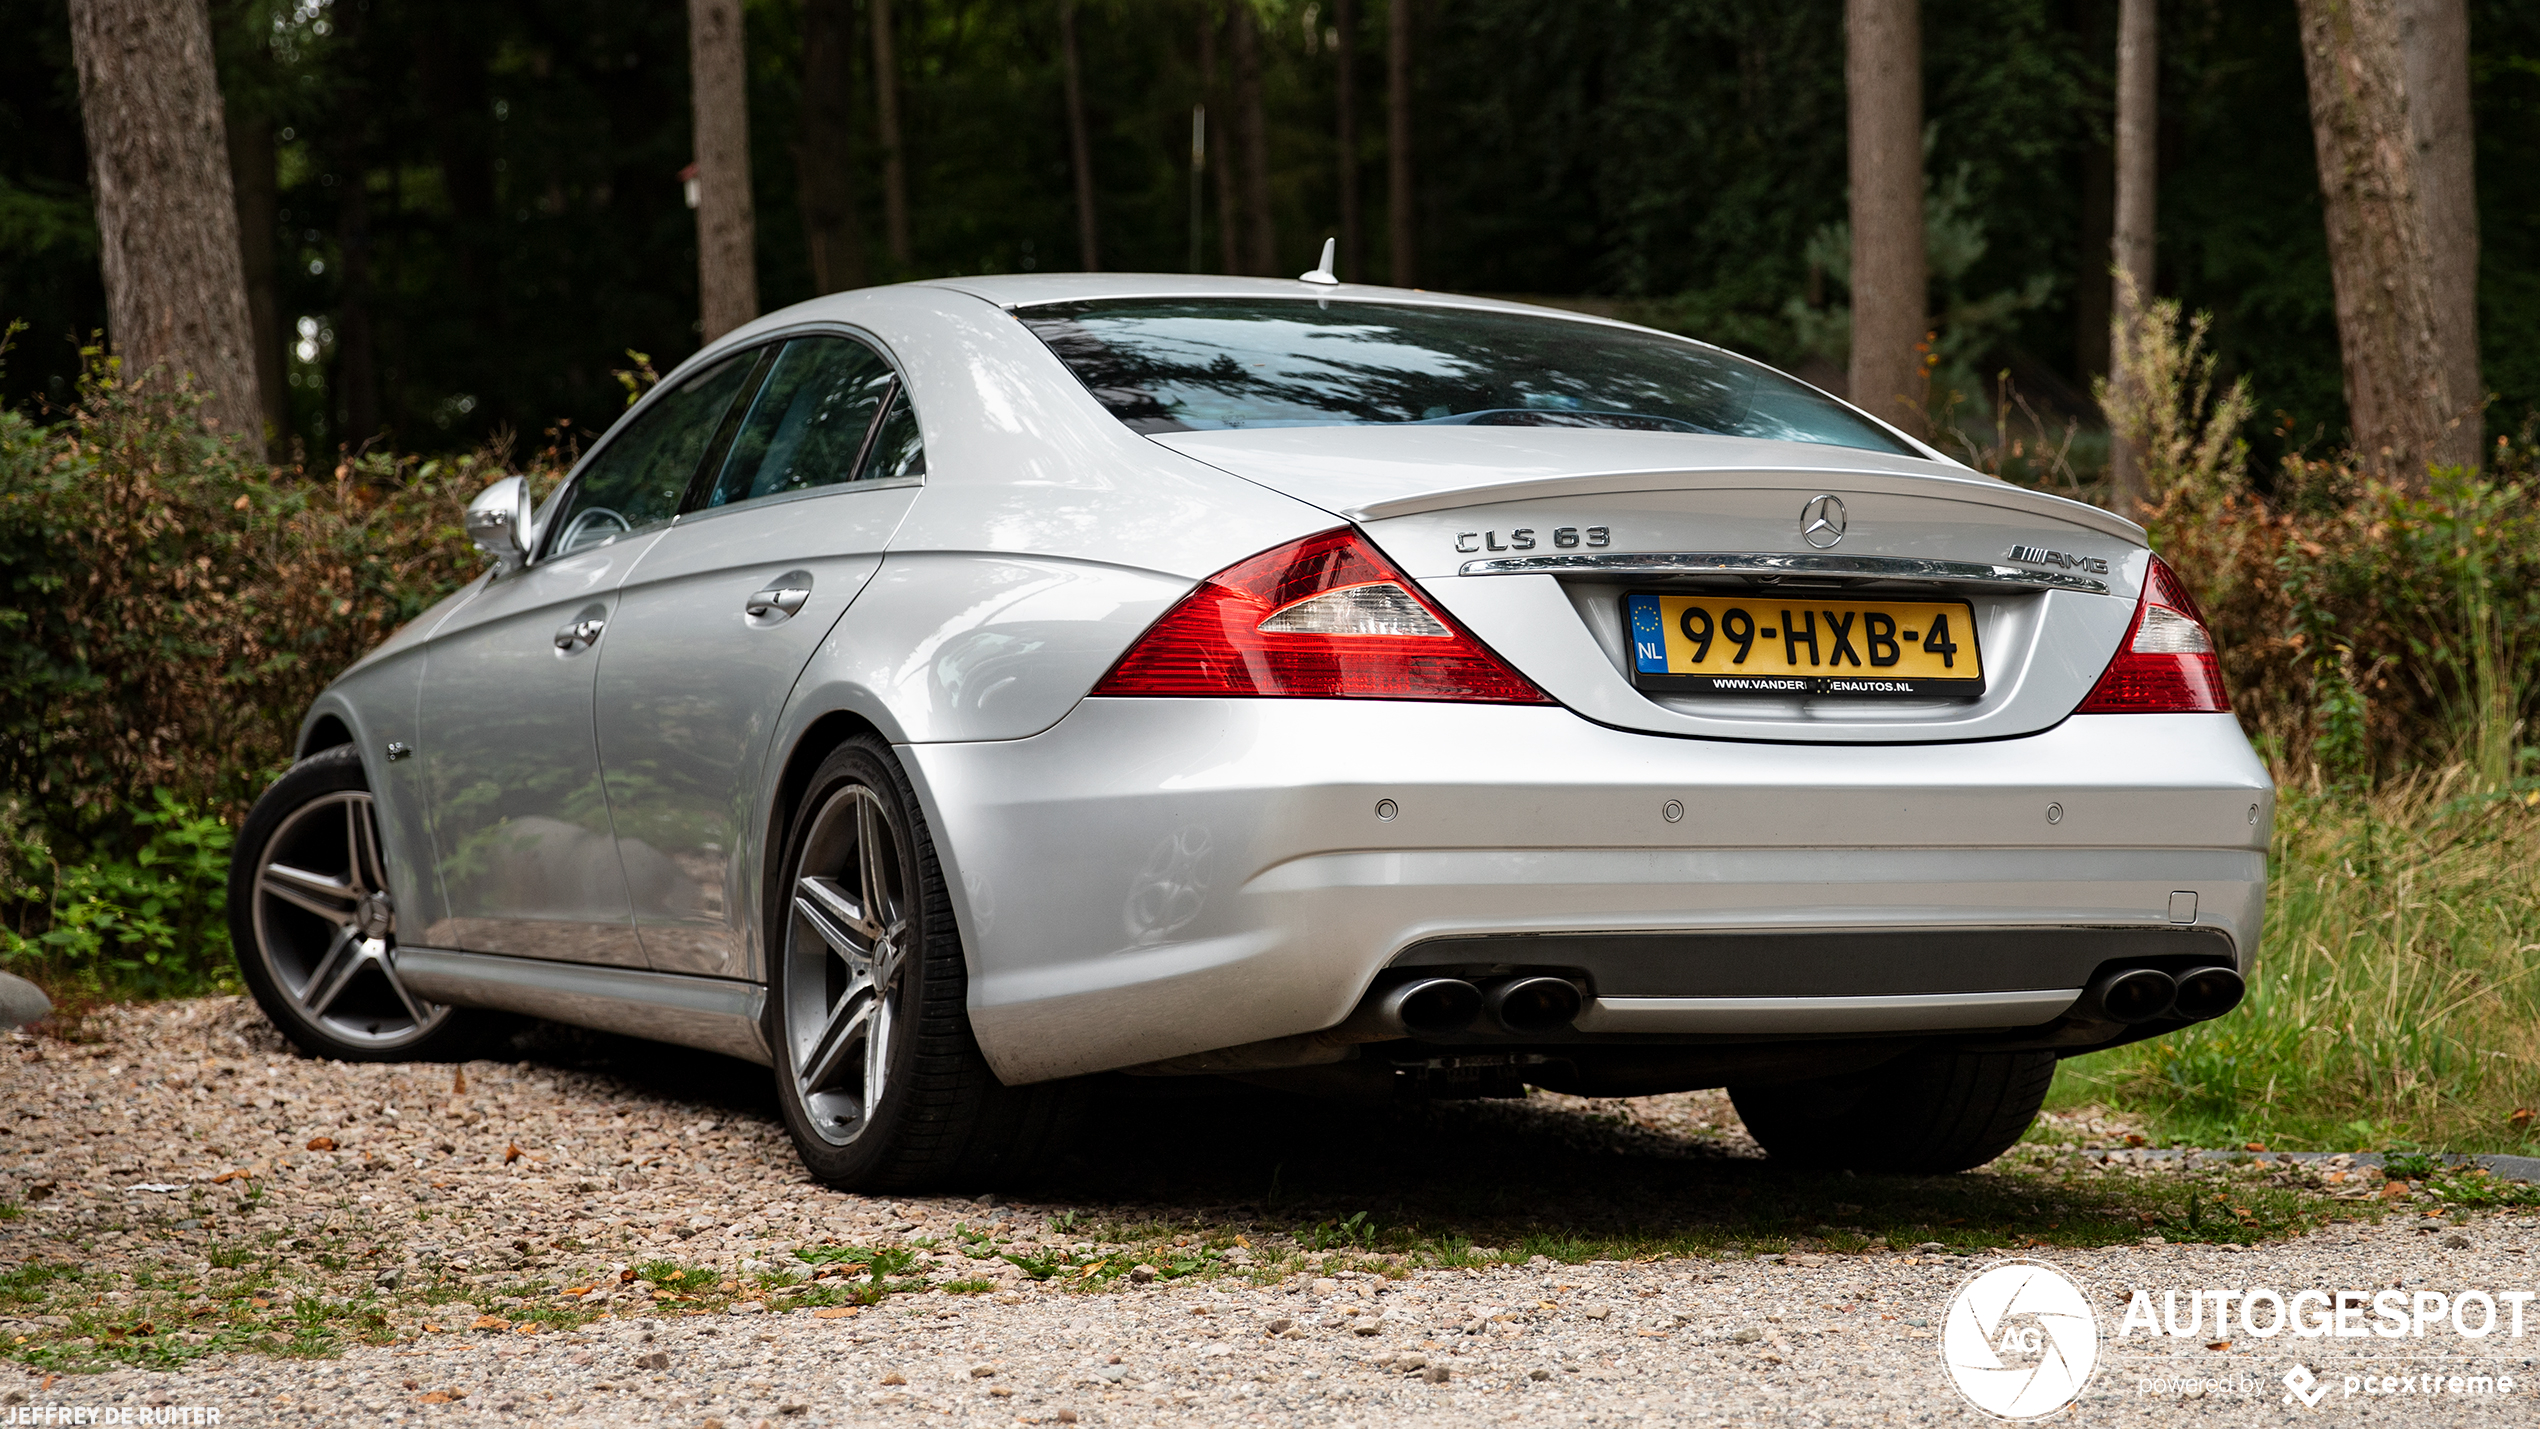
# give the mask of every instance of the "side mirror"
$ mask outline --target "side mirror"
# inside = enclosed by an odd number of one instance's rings
[[[466,531],[472,542],[490,558],[498,576],[514,572],[526,564],[534,512],[526,478],[514,475],[491,484],[469,503],[465,518]]]

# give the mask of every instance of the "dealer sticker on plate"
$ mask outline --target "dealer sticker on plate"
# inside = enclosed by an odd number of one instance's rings
[[[1966,601],[1835,599],[1635,593],[1625,599],[1638,687],[1701,694],[1879,699],[1968,698],[1983,693],[1984,680],[1972,606]]]

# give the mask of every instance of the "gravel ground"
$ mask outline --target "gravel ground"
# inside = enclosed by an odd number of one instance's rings
[[[2062,1129],[2083,1146],[2036,1162],[1938,1182],[1786,1177],[1759,1161],[1718,1095],[1343,1112],[1172,1085],[1101,1102],[1060,1179],[998,1197],[882,1200],[839,1194],[802,1178],[755,1068],[554,1028],[531,1029],[505,1062],[365,1068],[297,1060],[235,999],[102,1012],[76,1043],[21,1038],[0,1064],[0,1416],[0,1426],[60,1405],[240,1423],[756,1424],[1980,1423],[1949,1383],[1937,1338],[1954,1291],[1993,1259],[2006,1223],[2035,1243],[2072,1219],[2188,1184],[2122,1150],[2123,1128],[2081,1120]],[[2531,1290],[2540,1226],[2527,1210],[2433,1215],[2374,1170],[2243,1167],[2234,1213],[2300,1195],[2357,1217],[2263,1244],[2040,1244],[2026,1252],[2079,1281],[2100,1319],[2099,1369],[2074,1414],[2098,1423],[2233,1423],[2311,1415],[2529,1424],[2540,1326],[2464,1338],[2435,1311],[2422,1339],[2253,1337],[2245,1330],[2117,1339],[2131,1293],[2255,1287],[2377,1294],[2422,1311],[2421,1294]],[[1408,1253],[1349,1238],[1353,1205],[1382,1221],[1463,1227]],[[1755,1229],[1798,1207],[1862,1223],[1774,1237]],[[2324,1389],[2315,1406],[2293,1402],[2282,1379],[2299,1361]],[[2515,1377],[2510,1394],[2451,1390],[2478,1374]],[[877,1253],[891,1293],[864,1305]],[[851,1273],[796,1284],[820,1262]]]

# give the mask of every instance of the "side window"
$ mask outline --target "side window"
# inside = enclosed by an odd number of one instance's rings
[[[751,373],[758,353],[745,351],[687,379],[622,429],[583,471],[558,518],[557,535],[548,545],[551,556],[596,546],[674,516],[729,407]]]
[[[877,480],[924,475],[926,469],[918,423],[904,388],[895,388],[888,412],[884,416],[865,463],[863,479]]]
[[[848,338],[827,336],[796,339],[787,343],[759,391],[704,502],[709,508],[848,482],[855,479],[857,461],[875,417],[892,388],[893,374],[886,362],[865,344]]]

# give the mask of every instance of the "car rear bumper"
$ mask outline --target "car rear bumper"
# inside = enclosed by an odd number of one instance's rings
[[[1438,961],[1462,939],[1630,933],[1656,936],[1661,982],[1639,987],[1601,974],[1577,1033],[1687,1037],[1911,1033],[2037,1025],[2079,997],[2082,940],[2192,932],[2245,969],[2259,941],[2273,789],[2229,715],[2081,716],[2034,736],[1982,743],[1834,746],[1688,740],[1612,730],[1558,708],[1363,701],[1092,699],[1034,738],[901,748],[937,837],[971,962],[970,1011],[982,1048],[1001,1077],[1017,1083],[1129,1066],[1328,1028],[1343,1020],[1389,964]],[[1922,951],[1908,960],[1882,952],[1898,937]]]

